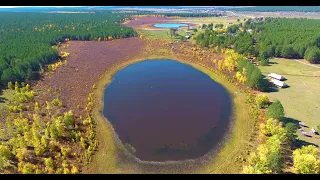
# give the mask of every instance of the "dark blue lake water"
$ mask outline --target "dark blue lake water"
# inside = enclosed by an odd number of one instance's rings
[[[104,103],[104,108],[103,112],[105,116],[113,125],[119,137],[124,144],[128,143],[136,149],[135,155],[142,160],[151,161],[161,161],[190,159],[203,156],[218,145],[225,135],[231,118],[232,107],[231,100],[228,93],[224,87],[214,81],[205,74],[188,65],[172,60],[146,60],[126,67],[115,74],[113,81],[105,88]]]

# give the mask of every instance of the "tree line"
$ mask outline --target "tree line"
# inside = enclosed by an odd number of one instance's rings
[[[260,174],[283,173],[283,168],[287,166],[286,161],[292,158],[294,173],[303,174],[316,174],[320,172],[319,165],[320,167],[320,157],[316,146],[312,145],[304,146],[301,147],[297,146],[297,125],[293,123],[285,121],[285,111],[280,101],[270,102],[268,98],[265,94],[258,94],[254,99],[259,109],[260,108],[266,108],[267,116],[268,119],[263,119],[259,126],[258,146],[256,151],[250,153],[247,165],[244,166],[243,173],[250,174]]]
[[[146,15],[159,16],[176,17],[216,17],[225,16],[226,14],[227,13],[219,12],[204,13],[202,12],[197,13],[191,12],[193,13],[185,12],[176,13],[178,12],[163,12],[163,13],[148,11],[140,11],[138,12],[125,12],[126,14],[135,15]],[[115,12],[113,13],[123,14],[125,13],[121,12]]]
[[[99,13],[57,14],[59,13],[25,13],[3,12],[0,16],[0,74],[1,79],[0,84],[2,86],[6,85],[9,81],[15,81],[22,82],[36,78],[36,74],[42,66],[60,58],[56,48],[52,47],[67,38],[71,40],[92,40],[124,38],[134,36],[136,36],[136,32],[130,27],[127,27],[120,24],[129,15],[123,14],[114,14],[109,12]]]
[[[271,12],[284,11],[288,11],[305,12],[318,12],[320,11],[320,7],[318,6],[255,6],[257,7],[253,7],[237,8],[232,8],[232,11],[245,11],[262,12]]]
[[[293,59],[299,59],[304,58],[311,63],[315,63],[320,60],[320,21],[315,19],[309,19],[297,18],[293,19],[281,18],[268,18],[264,19],[249,19],[238,25],[231,25],[223,31],[219,31],[206,28],[204,32],[200,33],[196,38],[197,43],[203,46],[208,47],[231,48],[244,55],[249,56],[261,57],[263,59],[273,57],[277,57]]]

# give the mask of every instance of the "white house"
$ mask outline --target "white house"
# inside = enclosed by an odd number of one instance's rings
[[[285,83],[285,82],[277,80],[278,79],[271,79],[270,82],[277,86],[281,88],[289,86]]]
[[[274,79],[280,80],[284,80],[286,78],[281,75],[275,73],[271,73],[267,76],[270,77]]]

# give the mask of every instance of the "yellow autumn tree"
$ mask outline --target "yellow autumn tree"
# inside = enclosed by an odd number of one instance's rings
[[[309,146],[303,146],[302,148],[294,150],[293,152],[293,156],[294,166],[295,170],[300,174],[318,174],[320,171],[320,158],[319,153],[316,146],[311,145],[307,145]]]
[[[281,126],[283,125],[279,122],[280,121],[275,119],[269,118],[266,123],[261,123],[260,126],[260,130],[262,134],[269,137],[274,135],[278,135],[281,141],[283,141],[286,137],[286,130]]]
[[[244,57],[233,50],[231,49],[225,49],[227,50],[222,51],[225,55],[225,60],[222,62],[224,62],[223,65],[225,68],[226,69],[230,72],[234,71],[235,67],[236,69],[237,63],[241,58],[242,58]]]
[[[68,57],[70,53],[66,52],[61,52],[61,57],[64,58]]]
[[[269,101],[269,98],[264,94],[260,94],[255,97],[255,101],[258,107],[261,108],[262,108],[268,105]]]
[[[237,71],[236,75],[236,79],[241,83],[244,84],[246,82],[246,78],[243,74],[238,71]]]

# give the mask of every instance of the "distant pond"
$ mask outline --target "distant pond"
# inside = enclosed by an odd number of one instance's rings
[[[161,28],[175,28],[184,27],[188,26],[188,24],[176,23],[164,23],[162,24],[154,24],[154,27]]]
[[[193,159],[200,157],[206,154],[211,150],[217,147],[225,136],[229,126],[232,112],[232,105],[230,96],[226,89],[221,85],[214,81],[207,75],[196,69],[191,66],[172,60],[147,60],[127,66],[115,74],[112,82],[106,87],[104,97],[104,107],[103,114],[112,124],[115,130],[122,142],[137,157],[142,160],[149,161],[161,161]]]

